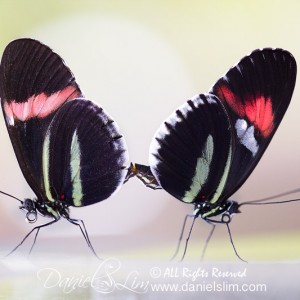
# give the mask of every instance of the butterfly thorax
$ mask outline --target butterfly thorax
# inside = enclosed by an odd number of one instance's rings
[[[214,221],[209,218],[211,218],[217,216],[221,216],[221,221],[215,221],[213,222],[229,223],[233,214],[241,212],[238,210],[239,206],[237,202],[232,200],[225,200],[220,203],[217,204],[208,202],[208,201],[195,204],[194,214],[196,217],[200,217],[205,220]]]
[[[33,223],[36,222],[38,213],[43,216],[46,217],[54,218],[55,219],[59,219],[60,217],[69,218],[69,211],[68,206],[61,201],[61,200],[52,201],[36,198],[38,199],[25,199],[20,207],[20,209],[26,211],[26,219],[29,223]]]

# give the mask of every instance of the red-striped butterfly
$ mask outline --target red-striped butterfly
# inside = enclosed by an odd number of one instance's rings
[[[24,176],[36,196],[35,199],[19,200],[21,204],[20,208],[26,212],[26,220],[31,223],[36,222],[38,214],[51,218],[50,222],[34,227],[17,246],[11,252],[18,248],[32,232],[36,231],[35,240],[40,229],[56,222],[62,217],[79,227],[89,247],[94,251],[83,221],[71,218],[69,212],[69,206],[80,207],[94,204],[108,198],[118,190],[123,183],[127,171],[128,155],[125,141],[114,121],[104,110],[85,98],[78,85],[73,75],[62,59],[48,47],[35,40],[29,39],[19,39],[12,42],[6,47],[2,57],[0,68],[0,94],[2,107],[6,125],[16,156]]]
[[[243,184],[256,166],[270,142],[282,119],[289,105],[294,89],[296,77],[296,61],[287,50],[266,48],[261,50],[256,50],[244,58],[213,85],[209,93],[194,96],[186,102],[164,121],[154,136],[150,147],[149,166],[133,164],[127,178],[137,176],[146,186],[155,189],[160,187],[179,200],[194,206],[194,213],[186,217],[183,228],[188,217],[201,218],[213,225],[211,236],[216,223],[223,223],[227,225],[231,241],[234,248],[228,224],[231,220],[233,214],[238,213],[240,205],[235,201],[229,199]]]

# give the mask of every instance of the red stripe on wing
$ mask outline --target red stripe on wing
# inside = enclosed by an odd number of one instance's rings
[[[242,101],[226,86],[222,86],[217,90],[217,95],[221,100],[226,102],[237,115],[241,118],[247,118],[264,137],[268,137],[272,132],[274,128],[274,116],[271,99],[270,97],[261,96],[254,98],[250,96],[246,96]]]

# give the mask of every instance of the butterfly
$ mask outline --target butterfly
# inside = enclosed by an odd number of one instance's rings
[[[34,242],[41,228],[53,224],[62,218],[79,227],[88,245],[95,254],[83,221],[70,217],[69,207],[81,207],[91,205],[104,200],[113,195],[122,185],[127,172],[128,164],[128,153],[126,143],[113,119],[100,107],[86,98],[81,91],[72,73],[59,55],[55,53],[47,46],[36,40],[25,38],[12,41],[5,49],[2,58],[0,68],[0,94],[2,108],[6,125],[13,148],[24,177],[35,194],[37,198],[21,200],[15,197],[21,203],[20,208],[26,212],[26,220],[30,223],[35,223],[39,214],[52,220],[47,223],[34,227],[11,253],[19,247],[31,233],[36,232]]]
[[[161,188],[180,201],[194,206],[194,214],[186,216],[180,237],[179,244],[182,237],[187,217],[193,217],[195,221],[198,217],[213,225],[210,238],[217,223],[226,224],[234,250],[239,258],[233,243],[228,224],[235,213],[239,213],[240,204],[233,200],[229,199],[244,183],[258,163],[269,144],[281,121],[289,105],[294,89],[296,77],[296,61],[290,53],[282,49],[265,48],[256,50],[244,58],[215,83],[208,93],[196,95],[188,100],[163,122],[155,134],[150,145],[149,158],[149,166],[138,164],[131,164],[131,169],[126,180],[135,175],[147,186],[153,189]],[[185,247],[183,258],[186,251]],[[175,255],[178,251],[178,245]]]

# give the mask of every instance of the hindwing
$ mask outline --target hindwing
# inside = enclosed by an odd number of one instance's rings
[[[162,125],[154,136],[150,148],[150,166],[152,171],[162,188],[178,199],[188,203],[195,203],[207,200],[213,202],[217,201],[226,181],[232,158],[233,144],[231,133],[232,129],[225,109],[223,105],[216,96],[209,94],[202,94],[189,100],[175,111]]]

